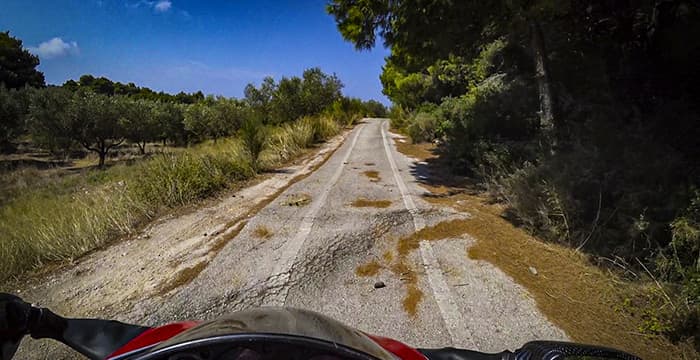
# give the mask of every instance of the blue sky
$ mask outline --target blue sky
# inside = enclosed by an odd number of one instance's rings
[[[345,85],[344,94],[389,103],[381,93],[379,75],[388,51],[380,46],[370,52],[358,52],[339,35],[332,17],[325,13],[325,0],[274,1],[268,0],[199,1],[193,0],[76,0],[72,1],[50,0],[0,0],[0,31],[8,30],[41,58],[40,70],[44,72],[48,83],[58,84],[86,73],[174,93],[182,90],[188,92],[200,90],[208,94],[242,97],[244,85],[251,82],[257,84],[267,75],[278,79],[283,76],[300,75],[305,68],[318,66],[328,73],[336,73]]]

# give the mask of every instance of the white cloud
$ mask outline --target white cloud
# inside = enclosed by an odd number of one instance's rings
[[[174,12],[179,15],[186,19],[190,19],[190,15],[187,11],[180,9],[176,8],[171,0],[139,0],[134,2],[126,1],[124,5],[130,9],[136,9],[140,8],[149,9],[153,10],[155,14],[156,13],[161,14],[169,12]]]
[[[168,0],[162,0],[158,1],[153,5],[154,9],[158,12],[165,12],[169,10],[172,6],[172,2]]]
[[[66,42],[61,37],[56,37],[41,43],[36,47],[28,47],[28,50],[41,58],[45,58],[47,59],[71,55],[79,53],[79,47],[76,41]]]

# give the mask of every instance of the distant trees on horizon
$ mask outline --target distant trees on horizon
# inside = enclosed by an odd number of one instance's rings
[[[383,116],[386,112],[384,105],[378,102],[347,98],[341,92],[343,85],[336,75],[325,74],[320,68],[309,68],[301,76],[283,77],[278,81],[267,76],[258,87],[249,83],[245,88],[245,97],[241,99],[210,95],[206,96],[200,91],[190,93],[180,92],[174,95],[129,83],[116,82],[104,77],[97,77],[87,74],[77,80],[69,80],[60,86],[46,86],[42,73],[36,70],[40,60],[22,47],[22,43],[5,32],[0,35],[0,149],[5,152],[14,151],[14,143],[21,137],[27,137],[36,144],[57,153],[64,153],[76,145],[98,154],[100,167],[104,165],[106,157],[110,150],[126,141],[137,145],[141,154],[146,153],[146,143],[157,141],[178,145],[235,135],[247,119],[252,119],[264,126],[279,125],[306,116],[318,115],[326,111],[339,115],[349,110],[372,116]]]

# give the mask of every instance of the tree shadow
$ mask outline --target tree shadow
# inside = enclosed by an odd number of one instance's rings
[[[34,168],[38,170],[46,170],[65,167],[73,165],[73,161],[69,160],[36,159],[36,158],[11,158],[7,159],[0,159],[0,171],[12,171],[27,168]]]
[[[472,176],[460,174],[449,161],[439,147],[428,150],[433,155],[423,160],[408,157],[412,160],[409,166],[411,175],[415,178],[418,183],[429,187],[440,188],[446,188],[452,192],[474,192],[482,190],[479,186],[479,182]]]
[[[261,173],[268,174],[291,174],[295,171],[293,169],[285,168],[277,168],[275,169],[269,169],[261,171]]]

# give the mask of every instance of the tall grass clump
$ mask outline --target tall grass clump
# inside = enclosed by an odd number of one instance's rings
[[[86,185],[66,194],[47,188],[30,191],[11,200],[0,209],[0,279],[39,266],[46,261],[60,261],[75,258],[120,236],[130,233],[136,225],[149,219],[165,209],[178,207],[209,196],[226,187],[234,181],[250,178],[255,174],[247,152],[239,140],[233,139],[211,144],[205,144],[186,151],[160,154],[138,164],[130,166],[116,166],[101,173],[103,180],[92,186]]]
[[[259,122],[251,121],[242,126],[239,137],[204,143],[186,150],[156,154],[139,163],[117,165],[103,171],[86,171],[75,178],[36,188],[22,187],[22,192],[14,192],[5,199],[0,210],[0,280],[52,261],[62,261],[72,259],[133,231],[135,227],[162,212],[185,205],[210,196],[238,181],[252,178],[259,170],[270,169],[300,154],[307,148],[338,133],[341,127],[332,116],[308,117],[279,126],[267,127]]]
[[[18,272],[38,266],[47,261],[56,261],[74,258],[104,244],[112,238],[126,234],[139,222],[145,219],[148,210],[131,195],[123,183],[112,186],[84,191],[73,195],[54,195],[43,192],[33,192],[19,197],[0,209],[0,278],[5,278]]]
[[[340,126],[336,120],[330,116],[321,115],[313,119],[314,133],[314,141],[322,141],[334,136],[340,132]],[[357,120],[352,120],[353,124]]]
[[[314,139],[314,130],[311,122],[301,120],[294,123],[288,124],[275,128],[270,132],[266,142],[265,147],[260,156],[260,167],[264,169],[270,169],[279,164],[289,160],[301,153],[304,149],[312,144]]]
[[[315,143],[323,141],[339,133],[341,129],[341,125],[331,116],[322,115],[313,117],[304,117],[293,123],[286,124],[274,129],[269,133],[263,150],[260,155],[260,167],[264,169],[269,169],[274,167],[297,156],[305,149],[311,146]]]
[[[207,197],[227,186],[231,181],[248,179],[254,175],[254,168],[243,146],[239,141],[227,140],[225,144],[220,143],[202,148],[195,152],[186,152],[179,154],[160,154],[144,164],[142,174],[131,182],[133,192],[137,198],[155,209],[159,206],[175,207],[187,204],[195,200]]]
[[[269,131],[260,119],[253,117],[249,117],[243,121],[243,123],[239,131],[239,137],[243,143],[247,151],[250,158],[250,162],[255,169],[257,165],[259,157],[264,148]]]

